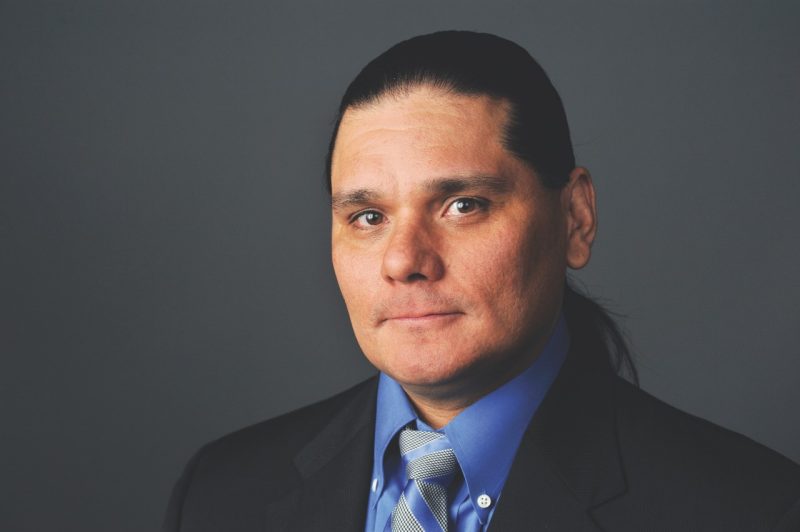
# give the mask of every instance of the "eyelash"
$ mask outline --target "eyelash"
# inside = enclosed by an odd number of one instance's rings
[[[484,198],[465,196],[461,196],[455,198],[445,206],[445,214],[458,202],[463,201],[469,201],[474,202],[474,209],[464,213],[459,213],[465,216],[477,211],[486,211],[489,206],[489,201]],[[376,214],[381,217],[385,216],[380,211],[373,209],[364,209],[366,210],[359,211],[350,216],[349,222],[351,225],[355,225],[359,218],[368,214]]]
[[[459,213],[465,216],[473,212],[478,211],[484,211],[488,208],[489,204],[488,200],[483,198],[475,197],[457,197],[452,200],[447,206],[444,212],[447,212],[459,202],[465,201],[474,202],[474,209],[469,211],[466,213]]]
[[[383,214],[373,209],[368,209],[366,210],[360,211],[352,215],[349,221],[350,225],[355,225],[359,218],[365,215],[373,213],[383,217]]]

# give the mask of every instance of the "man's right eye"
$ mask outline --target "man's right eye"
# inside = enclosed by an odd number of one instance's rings
[[[384,218],[382,214],[376,211],[365,211],[353,217],[352,222],[358,226],[374,226],[378,225],[383,222]]]

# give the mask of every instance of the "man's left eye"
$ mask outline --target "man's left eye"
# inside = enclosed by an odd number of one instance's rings
[[[467,214],[476,210],[482,207],[482,204],[476,198],[458,198],[449,205],[445,214],[450,215]]]

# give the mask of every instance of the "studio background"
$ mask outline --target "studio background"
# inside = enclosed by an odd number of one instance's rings
[[[440,29],[472,29],[496,33],[520,43],[542,63],[564,99],[579,162],[592,170],[598,192],[600,229],[590,266],[575,277],[621,314],[635,349],[643,388],[676,406],[741,432],[800,462],[800,326],[800,256],[797,233],[800,216],[800,7],[797,3],[630,1],[606,2],[124,2],[0,2],[0,356],[0,530],[146,531],[158,529],[172,485],[192,452],[209,439],[335,393],[373,373],[356,346],[329,260],[329,218],[323,161],[336,105],[348,82],[368,60],[403,38]]]

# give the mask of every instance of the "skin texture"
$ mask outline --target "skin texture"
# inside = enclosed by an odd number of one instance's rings
[[[579,167],[572,171],[568,185],[558,191],[544,188],[534,171],[502,146],[502,133],[507,119],[508,103],[485,96],[462,95],[423,85],[402,93],[385,95],[373,104],[347,110],[340,125],[332,160],[332,256],[335,273],[360,347],[374,366],[399,381],[423,419],[438,429],[470,404],[517,375],[535,360],[548,338],[559,315],[567,267],[580,268],[588,262],[596,227],[594,191],[588,171]]]

